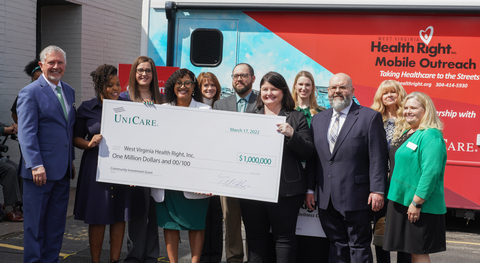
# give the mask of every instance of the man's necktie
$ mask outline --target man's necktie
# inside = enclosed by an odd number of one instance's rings
[[[57,98],[58,98],[63,110],[65,116],[67,121],[68,121],[68,117],[65,104],[61,90],[61,87],[59,86],[56,87],[56,92]]]
[[[330,151],[332,154],[339,132],[339,119],[342,113],[340,112],[336,112],[336,117],[332,126],[329,132],[329,141]]]
[[[245,98],[241,98],[238,102],[237,107],[237,111],[240,112],[245,112],[246,108],[246,106],[247,102]]]

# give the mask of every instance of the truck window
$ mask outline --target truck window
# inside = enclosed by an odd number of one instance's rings
[[[217,29],[198,28],[193,31],[191,35],[191,41],[190,58],[191,62],[194,66],[201,67],[216,67],[220,64],[222,60],[223,44],[223,35],[221,31]]]

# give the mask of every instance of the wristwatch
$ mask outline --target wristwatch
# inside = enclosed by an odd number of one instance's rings
[[[422,208],[422,206],[423,204],[416,203],[416,202],[412,200],[412,205],[417,208]]]

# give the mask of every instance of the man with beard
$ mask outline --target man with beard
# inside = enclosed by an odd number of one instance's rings
[[[322,226],[330,243],[329,262],[373,262],[372,254],[370,246],[372,237],[371,222],[371,211],[378,211],[383,207],[385,186],[387,175],[387,143],[381,114],[369,108],[358,105],[352,100],[355,91],[350,77],[343,73],[338,73],[329,80],[328,95],[331,108],[315,115],[312,120],[311,129],[317,153],[312,161],[307,162],[308,186],[309,191],[306,197],[307,206],[313,210],[314,206],[314,189],[318,190],[319,210],[319,215]]]
[[[74,157],[73,136],[73,127],[76,117],[74,106],[75,100],[75,93],[74,89],[61,80],[65,72],[66,64],[66,54],[62,49],[56,46],[48,46],[40,54],[40,60],[39,64],[42,70],[42,74],[39,78],[22,89],[19,94],[17,107],[18,121],[18,136],[22,154],[19,172],[23,179],[24,192],[23,199],[24,221],[24,262],[57,262],[62,244],[63,236],[65,229],[66,217],[70,188],[69,179],[75,176],[73,162]]]
[[[243,112],[249,112],[253,110],[256,104],[257,95],[252,90],[252,86],[255,80],[254,70],[249,64],[243,63],[239,63],[234,69],[232,73],[232,84],[236,94],[218,101],[214,105],[214,109],[221,110]],[[221,196],[221,202],[225,225],[225,246],[226,258],[228,263],[238,263],[243,262],[244,254],[243,244],[241,232],[241,212],[239,202],[237,198],[234,198]]]

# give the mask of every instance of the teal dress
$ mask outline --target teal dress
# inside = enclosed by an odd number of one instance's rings
[[[164,201],[160,203],[156,202],[157,220],[157,225],[165,229],[180,230],[201,230],[205,229],[206,214],[207,212],[209,202],[209,198],[199,199],[186,199],[182,191],[165,190],[165,197]]]

